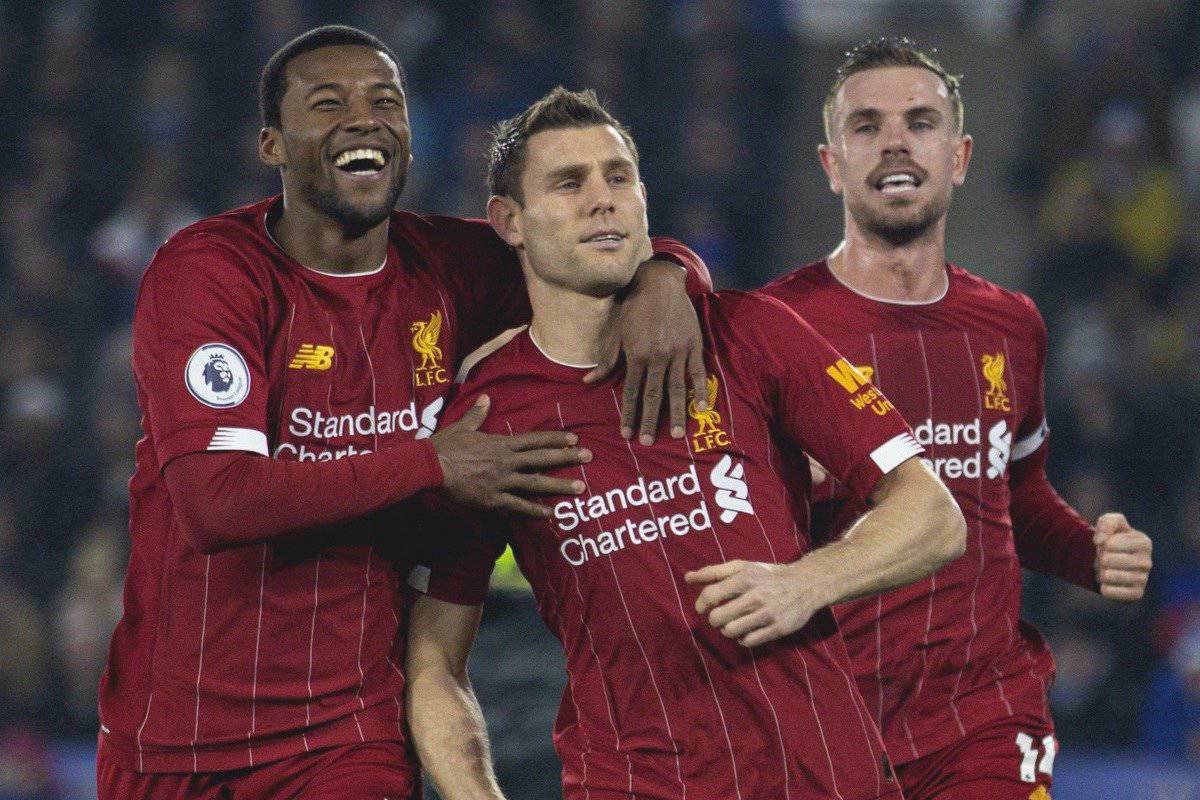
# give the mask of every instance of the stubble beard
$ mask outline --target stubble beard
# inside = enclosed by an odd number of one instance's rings
[[[402,171],[388,189],[387,198],[379,203],[364,207],[347,202],[333,189],[321,189],[312,182],[307,182],[301,187],[305,201],[325,216],[335,221],[345,232],[351,238],[361,235],[388,219],[405,186],[407,173]]]
[[[950,193],[943,196],[933,198],[912,215],[901,216],[879,211],[864,202],[848,202],[848,210],[858,226],[869,233],[882,239],[895,247],[907,245],[924,236],[948,213],[950,202]]]

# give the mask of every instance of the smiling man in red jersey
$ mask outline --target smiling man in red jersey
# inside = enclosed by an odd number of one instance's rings
[[[945,228],[952,192],[965,178],[973,141],[963,133],[963,105],[958,82],[934,58],[906,39],[883,39],[850,50],[823,107],[826,139],[818,151],[831,188],[844,200],[844,240],[829,258],[799,269],[763,289],[791,306],[849,359],[836,376],[847,394],[854,395],[871,379],[914,427],[928,463],[951,489],[969,525],[967,553],[926,580],[879,597],[854,601],[835,609],[864,696],[881,729],[909,800],[1046,800],[1057,746],[1045,694],[1055,671],[1052,656],[1038,633],[1019,619],[1022,566],[1060,577],[1119,601],[1141,598],[1150,568],[1150,540],[1118,514],[1105,514],[1091,527],[1060,499],[1045,477],[1048,428],[1043,397],[1046,329],[1031,299],[992,284],[945,262]],[[827,490],[833,496],[828,533],[836,535],[864,509],[832,476]]]
[[[465,669],[495,554],[510,541],[545,621],[564,646],[569,678],[554,733],[567,800],[753,798],[857,800],[900,796],[876,729],[857,691],[828,604],[916,580],[961,552],[966,530],[951,497],[920,462],[911,432],[878,391],[869,406],[856,405],[830,373],[840,357],[796,315],[771,298],[734,291],[697,298],[709,367],[705,409],[692,404],[688,436],[644,446],[618,437],[619,382],[585,386],[580,381],[600,352],[600,333],[614,309],[614,297],[646,251],[646,198],[633,139],[591,94],[556,90],[499,128],[493,147],[489,220],[521,256],[533,310],[533,322],[477,358],[446,418],[478,418],[480,397],[492,401],[484,430],[515,434],[552,427],[575,434],[595,458],[553,474],[575,480],[583,494],[556,498],[551,519],[527,521],[510,515],[481,519],[476,554],[414,571],[412,583],[426,594],[414,603],[408,658],[410,721],[420,757],[445,800],[501,797],[488,762],[486,737]],[[807,452],[827,461],[857,495],[874,503],[846,540],[809,552],[807,475],[789,484],[780,477]]]
[[[425,534],[398,501],[435,487],[465,504],[545,516],[528,494],[571,492],[571,482],[538,474],[587,457],[562,431],[532,432],[516,439],[479,433],[471,423],[451,426],[432,436],[460,357],[528,315],[517,257],[485,222],[393,212],[410,162],[410,134],[400,67],[382,42],[358,30],[336,26],[309,31],[274,55],[263,72],[261,158],[281,171],[284,195],[201,221],[178,233],[159,249],[143,280],[134,320],[134,365],[144,429],[131,486],[131,549],[123,617],[114,634],[101,690],[98,783],[103,800],[154,798],[410,798],[420,793],[405,734],[401,580]],[[661,326],[695,331],[696,352],[645,368],[651,376],[672,375],[676,427],[684,425],[682,381],[685,358],[701,364],[699,329],[677,265],[643,264],[623,308],[626,341],[637,336],[672,354]],[[659,241],[659,249],[687,260],[695,277],[704,278],[704,267],[677,243]]]

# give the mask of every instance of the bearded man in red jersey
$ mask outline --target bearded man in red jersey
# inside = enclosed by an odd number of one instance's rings
[[[511,433],[555,427],[577,435],[594,458],[553,474],[577,480],[581,495],[555,498],[552,517],[541,521],[491,515],[478,522],[477,553],[414,570],[412,583],[425,594],[414,603],[408,659],[410,722],[422,762],[447,800],[501,797],[488,761],[486,736],[465,668],[495,555],[510,541],[545,621],[566,652],[568,682],[553,736],[563,767],[563,795],[570,800],[753,798],[856,800],[900,796],[886,755],[857,691],[828,605],[915,580],[961,552],[965,530],[950,496],[916,457],[920,451],[906,425],[878,391],[869,405],[855,404],[831,373],[840,357],[796,315],[771,298],[735,291],[696,297],[710,370],[704,408],[692,404],[688,436],[642,446],[616,436],[620,392],[614,380],[586,387],[579,381],[599,356],[600,333],[614,309],[614,297],[646,250],[646,197],[633,140],[590,94],[558,89],[500,127],[492,150],[490,222],[521,256],[533,310],[533,322],[477,357],[446,417],[471,419],[484,396],[492,402],[484,430]],[[807,472],[788,482],[809,451],[874,505],[845,540],[810,551]],[[703,605],[726,600],[714,615],[738,612],[719,632],[707,625]],[[764,579],[755,590],[740,584],[740,575]]]
[[[1019,618],[1022,567],[1044,572],[1124,602],[1142,598],[1151,565],[1151,541],[1119,514],[1104,514],[1092,527],[1059,498],[1045,476],[1048,432],[1044,405],[1045,327],[1030,298],[1001,288],[945,261],[945,231],[952,190],[964,182],[973,142],[963,131],[963,105],[958,82],[934,58],[904,38],[868,42],[847,53],[824,105],[825,136],[818,153],[832,190],[844,200],[844,240],[828,258],[789,273],[762,290],[788,304],[851,360],[838,377],[848,395],[857,395],[869,379],[882,390],[914,427],[928,463],[951,489],[969,525],[967,553],[927,579],[876,598],[858,600],[835,609],[865,698],[882,730],[907,798],[919,800],[1045,800],[1057,747],[1046,695],[1055,666],[1041,635]],[[865,508],[829,477],[830,532],[835,536]]]
[[[284,194],[189,225],[160,248],[142,281],[134,322],[134,367],[145,436],[138,444],[131,490],[131,550],[123,616],[115,632],[100,693],[99,796],[104,800],[155,798],[407,798],[419,796],[419,774],[406,739],[403,663],[405,606],[400,585],[426,534],[400,500],[435,487],[464,503],[545,516],[529,493],[570,493],[573,483],[537,473],[584,458],[572,435],[548,430],[514,438],[481,434],[468,422],[432,434],[461,356],[529,314],[516,254],[484,222],[393,211],[411,160],[410,134],[401,69],[388,48],[372,35],[340,25],[309,31],[279,50],[263,69],[260,158],[280,170]],[[631,430],[639,406],[657,425],[662,376],[671,375],[673,426],[682,436],[685,364],[690,360],[697,385],[704,385],[699,333],[677,264],[642,264],[623,309],[623,340],[649,343],[665,355],[652,363],[626,351],[631,368],[623,427]],[[688,263],[692,277],[706,281],[703,265],[678,243],[657,240],[655,250]],[[635,404],[645,372],[647,405]]]

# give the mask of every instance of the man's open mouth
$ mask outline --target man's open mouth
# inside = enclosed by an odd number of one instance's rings
[[[377,174],[386,166],[388,159],[387,155],[383,150],[372,147],[362,147],[353,149],[344,150],[337,154],[333,161],[334,166],[347,173],[358,176],[369,176]]]
[[[875,182],[875,188],[885,194],[894,194],[915,189],[921,185],[922,180],[915,172],[901,171],[886,174]]]
[[[625,234],[612,230],[602,230],[585,237],[582,241],[585,243],[620,242],[625,238]]]

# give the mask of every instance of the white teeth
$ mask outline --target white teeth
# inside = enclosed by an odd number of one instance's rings
[[[377,168],[381,168],[385,165],[386,161],[385,157],[382,151],[374,148],[364,148],[360,149],[350,150],[341,153],[336,157],[334,163],[336,167],[343,167],[352,161],[359,160],[368,160],[374,162]],[[370,174],[360,170],[355,172],[355,174]]]
[[[898,173],[886,177],[881,181],[881,185],[885,185],[897,183],[916,183],[915,177],[913,175],[906,173]]]

